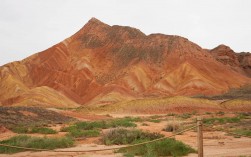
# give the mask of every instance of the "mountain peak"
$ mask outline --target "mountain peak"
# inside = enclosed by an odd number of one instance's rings
[[[234,52],[229,46],[222,44],[219,45],[210,51],[218,50],[221,50]]]
[[[87,23],[87,25],[107,25],[107,24],[94,17],[92,17]]]
[[[93,17],[87,22],[89,23],[93,23],[91,22],[98,23],[104,23],[102,22],[98,19],[94,17]]]

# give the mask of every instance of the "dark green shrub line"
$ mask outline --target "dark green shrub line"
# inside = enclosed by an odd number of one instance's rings
[[[56,138],[48,138],[34,137],[23,135],[19,135],[6,140],[0,142],[0,143],[9,145],[25,147],[30,148],[44,149],[48,149],[65,148],[71,147],[75,144],[74,143],[73,139],[68,137]],[[14,148],[6,147],[2,147],[1,145],[0,149],[0,153],[8,153],[6,154],[21,152],[27,150]]]
[[[221,118],[209,118],[203,119],[203,123],[208,124],[218,123],[222,124],[227,123],[235,123],[240,122],[241,118],[237,117],[225,117]]]
[[[112,128],[119,127],[134,127],[138,126],[133,122],[140,121],[142,120],[140,118],[136,118],[126,117],[126,118],[103,121],[99,121],[85,122],[78,122],[71,126],[67,127],[61,129],[61,131],[69,131],[73,129],[85,130],[102,129]]]

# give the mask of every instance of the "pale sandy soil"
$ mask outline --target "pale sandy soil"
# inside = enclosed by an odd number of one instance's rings
[[[203,131],[204,139],[204,157],[232,157],[247,156],[245,157],[251,156],[251,138],[242,137],[240,138],[235,138],[232,136],[227,136],[225,132],[219,131]],[[10,155],[4,154],[0,154],[0,157],[46,157],[44,156],[53,157],[122,157],[123,155],[115,153],[112,151],[103,151],[97,152],[79,153],[51,152],[47,151],[39,152],[30,152],[26,151],[28,152],[23,152]],[[108,146],[100,145],[96,144],[99,138],[90,138],[85,140],[79,141],[76,147],[64,149],[59,150],[72,150],[76,151],[81,150],[89,150],[107,148],[114,147],[118,146]],[[144,130],[154,132],[158,132],[163,134],[166,136],[172,135],[172,133],[163,131],[162,130],[165,126],[167,122],[162,120],[160,123],[146,122],[150,126],[142,126],[142,124],[138,122],[138,128]],[[194,131],[189,131],[179,135],[174,136],[176,139],[182,141],[187,144],[196,149],[197,149],[197,136],[196,138],[197,133]],[[0,140],[6,139],[17,134],[8,131],[0,134]],[[198,154],[189,154],[188,157],[196,157]],[[55,129],[59,129],[59,126],[55,126]],[[119,117],[123,115],[117,116]],[[61,135],[56,136],[62,136]]]

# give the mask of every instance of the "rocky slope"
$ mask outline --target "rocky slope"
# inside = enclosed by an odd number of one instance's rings
[[[235,57],[231,58],[235,63],[229,66],[228,61],[222,63],[219,59],[216,60],[208,51],[203,49],[199,46],[185,38],[177,36],[157,34],[146,35],[139,30],[134,28],[122,26],[110,26],[94,18],[92,18],[85,26],[72,36],[46,50],[33,55],[21,61],[10,63],[0,67],[0,101],[2,105],[15,105],[62,106],[74,107],[80,104],[99,104],[101,105],[110,104],[122,101],[148,97],[158,97],[180,95],[190,95],[203,94],[208,95],[217,94],[225,92],[230,88],[236,88],[248,83],[251,83],[251,79],[246,76],[241,69],[233,69],[232,66],[249,65],[250,59],[246,60],[244,55],[236,59],[243,62],[237,62]]]

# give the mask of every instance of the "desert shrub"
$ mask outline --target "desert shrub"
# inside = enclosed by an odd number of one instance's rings
[[[75,144],[74,143],[73,139],[68,137],[56,138],[46,138],[34,137],[23,135],[18,135],[20,136],[15,136],[7,140],[1,141],[0,143],[3,144],[18,146],[31,148],[44,149],[50,149],[50,150],[58,148],[64,148],[71,147]],[[0,149],[0,153],[14,153],[23,151],[27,151],[23,149],[21,149],[13,148],[1,146]]]
[[[108,131],[108,132],[104,134],[102,140],[105,145],[110,145],[114,144],[118,145],[123,144],[129,144],[142,142],[157,139],[163,137],[163,135],[158,133],[143,132],[143,131],[135,129],[115,128],[117,129],[114,129]]]
[[[157,157],[160,156],[184,156],[190,153],[192,153],[196,152],[194,149],[187,145],[179,141],[177,141],[173,139],[164,139],[164,140],[153,142],[155,143],[144,144],[146,145],[141,145],[133,147],[119,149],[118,152],[122,153],[129,154],[132,156],[136,155],[137,156]]]
[[[169,121],[166,126],[163,130],[164,131],[171,132],[176,131],[181,128],[181,123],[176,121]]]

